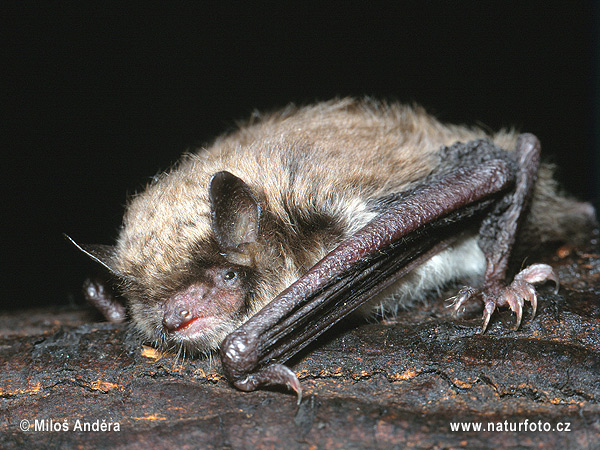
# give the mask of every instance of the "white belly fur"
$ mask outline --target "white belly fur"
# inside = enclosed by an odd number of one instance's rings
[[[416,302],[423,301],[428,294],[438,292],[450,282],[462,281],[466,284],[478,284],[482,278],[486,265],[484,254],[477,244],[477,235],[471,235],[464,238],[445,250],[433,256],[426,262],[402,278],[397,282],[379,294],[360,309],[359,313],[367,315],[392,316],[398,312],[411,306]]]

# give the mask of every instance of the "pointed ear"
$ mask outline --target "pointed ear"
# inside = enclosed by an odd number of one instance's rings
[[[127,278],[117,271],[115,261],[116,254],[114,246],[96,244],[98,245],[81,245],[75,242],[72,238],[65,234],[64,236],[81,251],[95,261],[99,263],[111,272],[111,273],[120,278]]]
[[[209,190],[212,218],[212,228],[219,245],[223,249],[240,249],[243,244],[256,242],[258,238],[261,209],[258,200],[248,185],[241,179],[226,171],[215,173],[210,181]]]

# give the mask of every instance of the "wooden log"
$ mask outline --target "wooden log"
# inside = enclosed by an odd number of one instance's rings
[[[55,308],[7,313],[0,315],[0,400],[0,448],[110,447],[138,449],[171,447],[178,448],[502,448],[595,448],[600,438],[600,257],[593,243],[586,249],[562,248],[546,261],[555,267],[561,279],[561,291],[555,296],[550,288],[542,287],[538,315],[532,320],[528,308],[519,331],[513,331],[514,315],[506,310],[494,316],[486,334],[480,334],[480,311],[472,310],[457,318],[444,304],[443,297],[388,321],[366,324],[346,322],[290,362],[302,382],[306,393],[301,404],[283,389],[243,393],[232,388],[222,375],[218,358],[189,360],[162,354],[138,342],[127,330],[127,326],[96,322],[90,309],[62,310]]]

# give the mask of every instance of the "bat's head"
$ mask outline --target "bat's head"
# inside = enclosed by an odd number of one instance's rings
[[[204,183],[176,172],[157,180],[143,193],[133,198],[126,211],[122,230],[115,246],[89,246],[81,249],[110,270],[117,278],[134,327],[148,341],[160,348],[192,354],[205,353],[218,348],[224,337],[247,320],[276,295],[287,283],[283,268],[286,264],[277,245],[272,245],[274,231],[265,216],[259,197],[244,181],[228,172],[221,171],[207,177]]]

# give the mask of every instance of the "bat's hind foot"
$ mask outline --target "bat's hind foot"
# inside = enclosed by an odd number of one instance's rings
[[[482,332],[485,332],[491,317],[497,306],[509,306],[512,311],[516,313],[516,324],[515,329],[518,329],[521,323],[524,302],[529,301],[533,307],[532,315],[532,319],[535,315],[537,307],[537,294],[534,285],[542,282],[551,281],[555,282],[555,292],[558,292],[558,278],[555,272],[549,265],[543,264],[534,264],[524,269],[516,275],[512,283],[507,286],[499,282],[495,281],[486,283],[485,287],[481,289],[477,289],[470,287],[462,288],[454,298],[453,306],[456,311],[472,298],[479,297],[484,304],[483,321]]]

